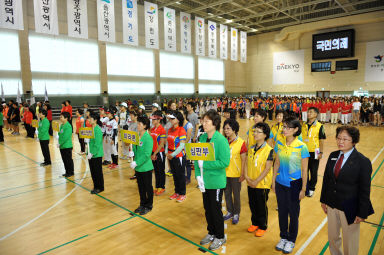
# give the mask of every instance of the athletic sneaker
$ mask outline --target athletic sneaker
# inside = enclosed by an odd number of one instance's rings
[[[143,212],[144,207],[145,206],[139,206],[138,208],[134,210],[134,213],[139,214],[142,210]]]
[[[118,165],[116,164],[110,164],[112,165],[108,168],[113,169],[114,169],[118,167]]]
[[[208,244],[214,240],[215,239],[214,235],[207,234],[200,242],[200,245],[204,245]]]
[[[314,195],[314,191],[313,190],[309,190],[307,197],[312,197]]]
[[[209,247],[209,250],[216,250],[220,248],[226,241],[226,239],[224,238],[221,239],[215,238],[212,243]]]
[[[172,177],[173,175],[170,169],[166,174],[168,176]]]
[[[171,200],[173,200],[178,198],[179,196],[179,194],[175,193],[173,195],[168,198]]]
[[[266,230],[258,229],[257,230],[255,233],[256,238],[257,237],[261,237],[265,234]]]
[[[178,202],[182,202],[186,199],[186,195],[180,195],[178,196],[176,201]]]
[[[135,180],[137,178],[134,174],[134,176],[130,177],[130,180]]]
[[[141,211],[140,212],[139,214],[141,215],[145,215],[146,214],[152,210],[152,208],[144,207],[145,208]]]
[[[295,243],[291,242],[292,241],[287,241],[284,247],[283,252],[284,254],[288,254],[292,252],[294,247],[295,247]]]
[[[232,221],[232,224],[238,224],[239,220],[239,214],[234,214]]]
[[[251,225],[247,230],[247,231],[251,233],[256,231],[258,228],[258,226]]]
[[[228,212],[226,215],[225,214],[223,218],[224,220],[225,221],[233,218],[233,215],[232,214]]]
[[[276,246],[275,249],[278,251],[283,251],[285,247],[285,246],[288,241],[287,239],[280,239],[280,240]]]
[[[158,189],[156,195],[158,196],[162,195],[165,191],[165,189],[159,188]]]

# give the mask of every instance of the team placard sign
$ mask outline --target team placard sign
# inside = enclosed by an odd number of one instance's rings
[[[121,135],[121,138],[124,143],[130,143],[135,145],[139,145],[139,136],[137,132],[126,130],[122,130],[120,131]]]
[[[53,131],[59,132],[60,130],[60,125],[57,121],[53,121],[52,123],[52,127]]]
[[[94,137],[94,132],[92,127],[83,127],[79,129],[79,137],[82,139],[93,139]]]
[[[32,127],[37,128],[38,128],[38,120],[32,120]]]
[[[211,161],[215,161],[215,153],[213,143],[188,143],[185,145],[185,149],[188,160],[196,160]]]

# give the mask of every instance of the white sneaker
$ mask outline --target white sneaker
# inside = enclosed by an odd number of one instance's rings
[[[287,239],[280,239],[280,240],[276,246],[275,247],[276,250],[279,251],[283,251],[285,247],[285,246],[288,241]]]
[[[308,197],[312,197],[314,195],[314,191],[313,190],[309,190],[309,192]]]
[[[284,247],[283,252],[284,254],[288,254],[292,252],[293,248],[295,247],[295,243],[291,242],[292,241],[287,241]]]

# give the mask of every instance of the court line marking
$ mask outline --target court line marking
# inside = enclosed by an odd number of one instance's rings
[[[374,249],[382,228],[383,227],[377,226],[377,229],[373,240],[369,251],[368,254],[369,255],[373,254]],[[384,213],[383,213],[380,223],[380,225],[383,225],[384,221]]]
[[[39,255],[47,253],[59,248],[67,245],[82,239],[91,235],[93,234],[88,234],[86,235],[85,235],[67,242],[63,244],[56,246],[43,252],[37,254]],[[109,228],[117,225],[124,222],[136,217],[137,216],[132,216],[128,218],[127,218],[116,223],[110,225],[96,231],[102,231]]]
[[[20,153],[14,149],[5,144],[0,144],[3,146],[6,148],[7,148],[12,151],[29,160],[32,161],[37,164],[41,164],[40,163]]]
[[[107,201],[124,210],[128,212],[132,215],[137,216],[137,217],[142,219],[153,225],[158,227],[175,236],[205,251],[215,255],[219,255],[218,254],[194,242],[160,225],[140,215],[134,213],[134,212],[119,204],[99,194],[97,194],[95,195]],[[76,185],[84,189],[85,190],[90,191],[89,189],[81,185],[81,184],[66,178],[69,182],[71,182]]]
[[[303,253],[303,252],[313,240],[324,226],[327,222],[327,217],[325,217],[318,227],[316,229],[311,235],[300,248],[295,254],[295,255],[299,255]],[[384,150],[384,146],[383,146],[380,151],[379,151],[371,162],[371,164],[372,164],[376,161],[379,156]],[[384,158],[383,160],[379,166],[376,170],[374,174],[371,178],[371,182],[372,181],[378,171],[381,167],[384,161]],[[329,244],[328,240],[326,244],[320,253],[319,255],[321,255],[325,252],[329,245]]]
[[[0,241],[2,241],[6,239],[16,233],[34,222],[43,216],[54,208],[62,202],[74,192],[77,188],[77,186],[76,186],[66,195],[61,199],[54,204],[39,215],[34,218],[16,229],[15,230],[0,238]],[[87,174],[87,169],[84,173],[83,178],[80,182],[81,183],[82,183]],[[65,178],[68,180],[70,179]],[[87,167],[88,169],[88,166]]]

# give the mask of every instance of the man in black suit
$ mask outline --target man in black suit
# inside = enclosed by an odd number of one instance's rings
[[[373,214],[373,210],[370,199],[370,193],[372,166],[369,159],[356,150],[355,145],[359,142],[360,134],[357,128],[350,126],[342,126],[337,128],[336,133],[337,145],[340,151],[335,151],[330,154],[324,173],[322,190],[320,200],[322,208],[327,215],[328,221],[328,234],[330,251],[332,255],[339,255],[343,254],[341,247],[342,241],[340,231],[341,227],[343,234],[343,241],[344,255],[358,254],[359,242],[360,222],[364,221],[369,215]]]

